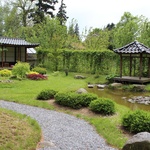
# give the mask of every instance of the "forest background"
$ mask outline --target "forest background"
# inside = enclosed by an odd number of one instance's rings
[[[119,48],[136,40],[140,42],[149,47],[150,47],[150,22],[146,17],[142,16],[133,16],[130,12],[126,12],[121,16],[120,20],[117,24],[111,23],[106,24],[106,26],[102,28],[96,28],[84,29],[80,34],[79,29],[78,21],[73,18],[68,27],[66,24],[68,18],[66,10],[66,6],[63,0],[61,0],[60,6],[55,16],[54,13],[55,7],[58,2],[57,0],[50,0],[52,1],[44,0],[10,0],[9,2],[5,2],[2,4],[0,4],[0,36],[3,36],[17,38],[22,38],[30,42],[36,43],[40,43],[40,46],[36,49],[38,61],[35,65],[39,65],[48,69],[52,71],[62,71],[66,70],[76,72],[81,72],[97,74],[118,74],[119,70],[119,56],[114,53],[113,49]],[[124,60],[123,69],[123,73],[124,75],[128,74],[128,62]],[[147,60],[143,60],[144,62],[143,71],[143,75],[146,71]],[[134,63],[136,69],[139,65],[138,60],[135,60]],[[137,72],[134,72],[134,74],[139,73],[137,68]]]

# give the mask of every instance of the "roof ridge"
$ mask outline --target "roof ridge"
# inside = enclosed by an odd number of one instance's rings
[[[120,48],[114,50],[114,52],[119,53],[129,53],[127,54],[136,53],[141,53],[145,52],[150,54],[150,48],[149,48],[142,43],[141,43],[136,40]]]

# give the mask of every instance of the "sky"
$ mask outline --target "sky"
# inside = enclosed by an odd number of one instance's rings
[[[95,28],[102,28],[106,26],[107,26],[108,23],[113,23],[115,24],[119,22],[124,13],[125,12],[129,12],[134,16],[139,16],[143,15],[144,16],[150,20],[150,0],[64,0],[64,4],[65,3],[67,7],[66,9],[68,18],[67,25],[69,25],[70,24],[72,19],[74,18],[77,22],[79,26],[80,32],[82,32],[85,28],[89,29],[90,27]]]

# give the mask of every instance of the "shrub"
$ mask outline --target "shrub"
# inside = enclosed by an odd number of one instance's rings
[[[37,72],[40,74],[42,74],[42,75],[47,73],[47,70],[44,68],[40,67],[36,67],[31,70]]]
[[[56,103],[60,104],[61,105],[70,107],[75,109],[79,109],[79,108],[88,106],[92,100],[97,99],[97,95],[93,94],[79,94],[71,92],[67,93],[58,93],[55,95],[55,99]]]
[[[115,113],[115,105],[113,101],[109,99],[103,98],[98,98],[98,99],[91,102],[89,106],[92,111],[96,113],[99,113],[105,115],[111,115]]]
[[[23,62],[19,62],[17,63],[16,63],[12,70],[12,74],[18,78],[25,78],[27,73],[30,72],[30,67],[29,63]]]
[[[38,94],[37,99],[40,100],[46,100],[54,98],[54,97],[57,92],[58,91],[47,89],[42,91]]]
[[[34,73],[32,74],[27,74],[27,78],[33,80],[46,80],[47,78],[48,77],[41,74]]]
[[[69,93],[57,93],[55,96],[55,101],[58,105],[59,104],[63,106],[67,106],[75,109],[78,109],[82,107],[81,102],[81,97],[79,97],[79,94],[71,92],[67,92]]]
[[[11,71],[7,69],[4,69],[0,71],[0,76],[5,77],[9,77],[13,74],[12,73]]]
[[[92,101],[97,99],[99,97],[97,95],[90,93],[87,93],[83,94],[78,94],[78,97],[82,98],[81,99],[81,105],[84,107],[90,106],[89,105],[91,102]]]
[[[106,76],[106,81],[107,79],[109,83],[112,83],[114,80],[113,81],[114,77],[118,76],[115,74],[111,74]]]
[[[38,74],[40,73],[33,71],[29,71],[31,72],[27,73],[27,75],[32,74]]]
[[[132,133],[146,132],[150,132],[150,114],[148,114],[148,113],[141,110],[137,110],[133,112],[130,112],[124,115],[122,119],[122,126],[128,131]]]

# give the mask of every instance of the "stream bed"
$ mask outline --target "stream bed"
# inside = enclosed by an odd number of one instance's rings
[[[150,111],[150,105],[141,104],[128,102],[128,98],[129,99],[135,96],[150,96],[150,92],[130,92],[119,90],[113,90],[105,88],[106,89],[99,89],[96,87],[92,88],[87,88],[86,90],[91,93],[97,94],[100,97],[109,98],[116,102],[117,103],[121,105],[123,105],[131,109],[131,110],[140,109],[148,111]]]

